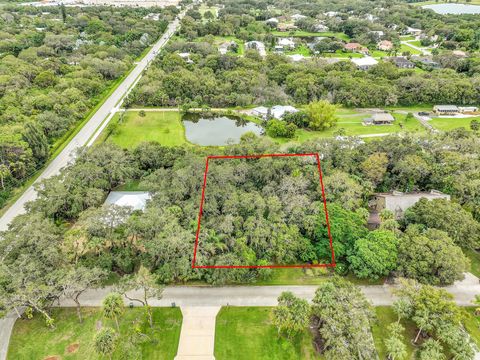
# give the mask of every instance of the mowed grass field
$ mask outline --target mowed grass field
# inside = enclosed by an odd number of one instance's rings
[[[177,111],[146,111],[144,117],[140,116],[139,112],[131,111],[127,111],[123,120],[112,134],[109,135],[107,141],[111,141],[123,148],[131,149],[145,141],[156,141],[165,146],[174,146],[181,145],[186,143],[185,132],[181,120],[181,114]],[[118,117],[112,120],[117,121]]]
[[[94,336],[99,325],[115,328],[114,321],[103,319],[100,308],[86,308],[82,310],[84,317],[83,323],[79,323],[75,308],[57,308],[52,310],[56,328],[52,330],[46,327],[43,318],[38,315],[31,320],[17,320],[13,330],[8,353],[8,360],[20,360],[45,359],[58,360],[62,359],[81,360],[104,359],[109,358],[97,355],[94,348]],[[145,343],[138,345],[143,359],[174,359],[177,351],[182,320],[182,315],[179,308],[154,308],[154,327],[150,328],[144,321],[144,308],[139,308],[127,309],[120,319],[120,334],[124,335],[133,330],[134,326],[138,326],[149,336]],[[117,345],[117,349],[113,354],[112,360],[121,358],[122,349]],[[118,342],[126,341],[121,336]]]
[[[284,337],[279,337],[276,327],[272,323],[272,307],[223,307],[217,316],[216,322],[215,345],[215,360],[222,360],[296,360],[324,359],[316,354],[312,342],[312,336],[310,332],[306,330],[294,338],[289,341]]]
[[[439,130],[445,131],[452,130],[456,128],[464,128],[470,131],[470,125],[473,120],[480,122],[480,116],[476,117],[464,118],[434,118],[428,122],[434,127]]]
[[[339,110],[338,115],[339,119],[336,125],[332,128],[322,131],[314,131],[303,129],[298,129],[295,136],[294,141],[301,142],[316,138],[322,138],[331,137],[343,130],[345,136],[377,135],[398,133],[403,132],[408,132],[423,133],[427,131],[414,117],[406,121],[406,115],[402,114],[393,114],[395,121],[392,125],[363,125],[363,120],[371,116],[367,113],[342,113],[342,110]],[[280,142],[287,142],[289,139],[279,139]]]

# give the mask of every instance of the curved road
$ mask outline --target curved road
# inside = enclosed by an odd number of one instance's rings
[[[180,19],[184,16],[185,10],[170,24],[160,39],[155,43],[151,49],[110,96],[78,133],[67,145],[55,159],[54,158],[33,184],[36,184],[45,179],[55,175],[75,157],[76,152],[79,147],[91,145],[100,132],[108,123],[113,115],[119,108],[123,100],[130,90],[139,80],[143,72],[161,49],[165,46],[168,41],[178,29],[180,25]],[[0,231],[7,230],[9,224],[16,216],[26,212],[24,207],[27,202],[35,200],[37,194],[32,184],[22,195],[5,213],[0,219]]]

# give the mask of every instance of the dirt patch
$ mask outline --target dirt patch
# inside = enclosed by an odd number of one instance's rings
[[[78,343],[74,343],[69,345],[68,345],[66,350],[68,354],[74,353],[78,350],[79,346],[79,344]]]
[[[43,359],[44,360],[61,360],[61,357],[57,355],[53,355],[55,356],[48,356]]]

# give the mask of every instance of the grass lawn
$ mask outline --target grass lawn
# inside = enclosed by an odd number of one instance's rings
[[[312,337],[308,330],[306,330],[290,341],[283,337],[277,336],[277,330],[271,320],[272,307],[223,307],[217,316],[216,323],[215,346],[215,356],[216,360],[269,360],[322,359],[319,355],[315,354],[314,348],[312,344]]]
[[[353,136],[377,134],[389,134],[398,133],[404,131],[422,133],[426,131],[424,127],[414,118],[411,119],[407,122],[404,121],[406,115],[400,114],[393,114],[396,120],[392,125],[371,125],[367,126],[363,125],[363,119],[369,116],[367,113],[363,114],[359,112],[358,116],[345,116],[339,115],[339,120],[336,126],[330,129],[323,131],[313,131],[302,129],[298,129],[295,137],[293,140],[300,142],[306,141],[310,139],[322,137],[333,137],[340,129],[344,129],[346,136]],[[283,142],[287,142],[286,139],[274,139]]]
[[[351,58],[360,58],[364,57],[362,54],[350,52],[346,52],[342,50],[337,50],[336,52],[332,53],[323,53],[319,56],[323,57],[327,57],[344,58],[348,59]]]
[[[147,141],[158,141],[161,145],[168,146],[174,146],[181,145],[186,143],[185,132],[181,120],[180,113],[176,111],[154,112],[145,112],[145,116],[141,117],[138,112],[126,111],[123,122],[118,124],[118,128],[107,137],[107,133],[99,138],[101,139],[113,142],[124,148],[130,149],[135,147],[142,142]],[[118,115],[112,121],[118,121]]]
[[[304,56],[307,57],[311,56],[310,49],[305,45],[301,45],[292,50],[286,52],[285,54],[288,55],[299,54]]]
[[[463,250],[466,256],[470,259],[471,265],[470,272],[475,275],[475,276],[480,277],[480,255],[477,251],[471,250]]]
[[[270,279],[264,280],[260,280],[252,285],[265,285],[269,286],[276,285],[318,285],[330,278],[331,271],[324,268],[275,268],[271,270],[272,275]],[[351,274],[343,276],[353,283],[360,285],[380,285],[384,283],[384,279],[380,279],[376,281],[364,279],[360,279]]]
[[[467,314],[467,318],[464,323],[465,327],[473,339],[480,348],[480,316],[475,316],[474,312],[476,308],[477,307],[465,307],[464,309],[466,310]]]
[[[239,39],[234,36],[226,36],[222,37],[218,36],[216,37],[215,38],[215,44],[218,45],[219,45],[227,41],[233,41],[237,43],[238,47],[238,51],[237,53],[229,52],[229,54],[243,55],[245,51],[245,46],[243,41]]]
[[[420,47],[422,47],[421,41],[417,40],[413,40],[415,41],[409,41],[408,43],[415,46]]]
[[[203,17],[206,12],[209,11],[213,14],[216,19],[218,16],[218,7],[214,6],[210,7],[207,5],[203,3],[202,3],[199,8],[199,11],[202,16]]]
[[[384,51],[378,50],[372,49],[374,50],[369,50],[370,54],[370,56],[376,58],[380,58],[388,56],[388,53]]]
[[[429,122],[435,129],[446,131],[461,127],[470,130],[470,125],[471,121],[475,119],[480,122],[480,115],[479,117],[461,118],[434,118]]]
[[[400,53],[407,52],[408,52],[413,55],[416,55],[421,54],[421,51],[418,50],[411,47],[404,43],[402,43],[400,49]]]
[[[49,357],[53,359],[72,359],[84,360],[105,358],[96,354],[93,345],[94,334],[96,333],[97,324],[101,321],[103,325],[114,327],[113,321],[103,319],[100,310],[96,308],[87,308],[83,310],[84,320],[82,324],[79,323],[74,308],[57,308],[53,310],[53,315],[56,321],[56,327],[53,331],[46,327],[44,321],[40,316],[36,316],[31,320],[17,320],[14,327],[8,353],[8,359],[15,360],[45,359]],[[182,319],[181,311],[177,308],[154,308],[154,328],[150,329],[148,325],[142,324],[142,330],[146,332],[150,339],[140,346],[143,359],[173,359],[177,351]],[[132,309],[127,309],[120,322],[120,334],[125,335],[133,326],[144,318],[144,311],[141,307]],[[118,349],[113,355],[113,359],[118,359],[122,349]]]
[[[387,358],[386,348],[384,342],[389,335],[386,330],[389,324],[397,321],[397,316],[394,312],[392,307],[388,306],[375,306],[376,321],[372,327],[372,332],[376,348],[379,355],[379,359],[382,360]],[[402,321],[401,322],[405,329],[403,336],[403,341],[407,348],[407,355],[406,359],[410,360],[414,358],[415,349],[410,340],[415,338],[416,332],[415,325],[409,321],[406,322]]]

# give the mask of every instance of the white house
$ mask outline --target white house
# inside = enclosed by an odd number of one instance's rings
[[[259,41],[250,41],[245,43],[245,48],[248,49],[252,49],[258,51],[258,52],[262,57],[266,57],[266,51],[264,43]]]
[[[255,116],[259,117],[263,119],[267,119],[269,111],[268,107],[260,106],[253,109],[252,110],[251,114]]]
[[[338,15],[338,12],[332,11],[327,11],[329,12],[325,12],[324,15],[328,17],[334,17]]]
[[[372,57],[363,57],[361,58],[352,58],[351,61],[361,70],[367,70],[371,68],[373,66],[377,64],[379,62]]]
[[[304,55],[300,54],[293,54],[291,55],[287,55],[287,57],[289,57],[293,62],[297,62],[302,61],[306,59],[307,59]]]
[[[329,30],[328,26],[327,26],[323,24],[316,24],[315,27],[315,31],[320,32],[324,32],[329,31]]]
[[[300,14],[295,14],[291,16],[291,19],[295,21],[301,20],[307,18],[307,16]]]
[[[105,204],[110,205],[115,205],[129,208],[132,210],[137,210],[144,211],[146,207],[147,201],[151,199],[150,193],[141,191],[111,191],[105,200]]]
[[[266,23],[267,24],[271,26],[277,26],[279,24],[279,20],[277,18],[273,17],[271,18],[270,18],[265,21]]]
[[[287,105],[288,106],[280,105],[275,105],[277,106],[273,106],[270,111],[271,112],[271,116],[276,119],[282,119],[285,114],[290,113],[295,113],[299,111],[295,108],[295,107]]]
[[[405,31],[405,33],[415,36],[420,36],[422,34],[422,30],[420,29],[413,28],[411,27],[407,27]]]
[[[371,211],[378,214],[385,209],[394,213],[396,219],[401,218],[406,210],[414,205],[423,198],[428,200],[443,199],[450,200],[450,195],[448,195],[438,191],[433,190],[429,192],[404,193],[396,191],[389,193],[377,193],[369,203]]]
[[[283,47],[294,48],[296,44],[295,43],[292,38],[279,38],[278,43],[278,45]]]

